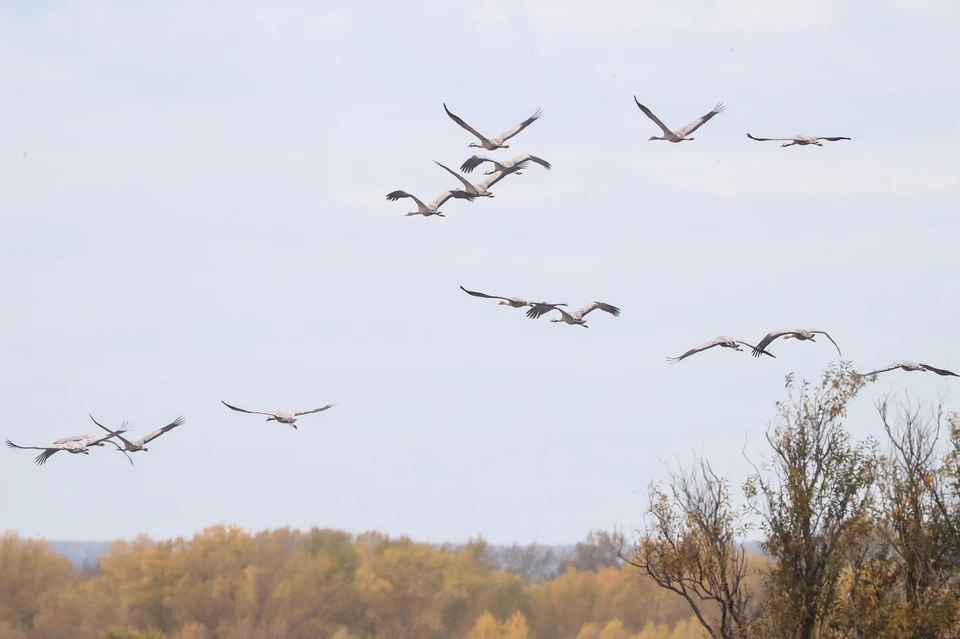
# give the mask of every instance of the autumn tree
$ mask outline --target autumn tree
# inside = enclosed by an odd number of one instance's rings
[[[843,427],[849,405],[866,382],[845,363],[826,370],[819,385],[795,384],[791,376],[787,376],[787,400],[777,403],[778,418],[765,435],[773,456],[749,478],[744,487],[753,513],[759,516],[765,537],[763,548],[774,561],[766,576],[764,636],[802,639],[845,635],[847,623],[837,617],[838,586],[844,572],[868,540],[864,525],[869,519],[873,487],[876,476],[876,445],[870,440],[858,444]]]
[[[71,566],[68,560],[55,554],[46,542],[22,539],[14,533],[8,532],[0,536],[0,636],[12,636],[16,633],[33,631],[35,618],[60,592],[71,584]]]
[[[652,485],[649,492],[648,525],[637,544],[634,556],[627,559],[630,564],[640,569],[660,587],[681,597],[685,600],[703,628],[714,639],[732,639],[745,637],[757,614],[757,609],[747,591],[745,582],[749,571],[747,552],[741,542],[746,530],[732,501],[728,482],[715,474],[708,461],[698,457],[693,468],[670,473],[666,488],[661,483]]]
[[[928,407],[923,402],[911,403],[908,397],[895,411],[892,406],[892,398],[888,396],[877,403],[878,410],[891,450],[882,463],[879,483],[881,531],[884,544],[884,556],[877,559],[894,567],[887,584],[899,586],[904,604],[899,622],[904,626],[903,637],[920,639],[956,636],[960,619],[957,580],[960,575],[960,553],[954,523],[957,504],[954,480],[950,472],[950,449],[944,449],[942,438],[945,416],[942,402]],[[888,616],[897,608],[888,604],[880,610]],[[888,628],[894,625],[893,620],[882,619]]]

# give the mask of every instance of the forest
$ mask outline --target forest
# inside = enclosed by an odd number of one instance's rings
[[[948,638],[960,637],[960,415],[935,404],[888,395],[876,404],[878,437],[854,438],[845,424],[850,406],[871,381],[842,364],[829,368],[816,384],[787,379],[786,393],[765,433],[768,452],[763,461],[747,459],[749,478],[737,488],[714,472],[708,459],[696,456],[649,487],[644,529],[631,532],[592,532],[554,572],[545,571],[532,547],[503,554],[479,538],[460,546],[441,547],[371,532],[355,535],[331,529],[301,531],[282,528],[254,533],[230,526],[212,526],[189,539],[117,541],[96,564],[77,569],[42,540],[25,539],[9,531],[0,538],[0,638],[203,639],[547,639]]]

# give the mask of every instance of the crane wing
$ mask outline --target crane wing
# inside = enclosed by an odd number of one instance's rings
[[[9,440],[4,441],[8,447],[23,450],[60,450],[66,447],[62,445],[54,445],[37,447],[33,446],[21,446],[16,444]]]
[[[448,172],[456,178],[463,184],[465,189],[473,188],[473,185],[457,173],[439,162],[435,161],[435,163]]]
[[[670,129],[669,130],[658,117],[654,115],[650,109],[643,105],[637,100],[636,96],[634,96],[635,101],[637,105],[644,114],[656,124],[661,128],[665,135],[672,135],[673,133]]]
[[[471,291],[466,289],[461,285],[460,287],[463,291],[472,296],[490,299],[497,299],[509,301],[511,300],[508,298],[499,296],[491,295],[480,292]]]
[[[425,210],[427,208],[425,204],[418,198],[404,191],[400,190],[397,190],[387,194],[386,199],[389,201],[395,201],[402,198],[408,198],[413,199],[420,208]]]
[[[761,138],[753,136],[750,133],[746,133],[747,137],[753,140],[758,141],[795,141],[795,138]]]
[[[679,137],[685,137],[691,134],[717,114],[725,110],[723,103],[718,103],[710,112],[698,118],[676,132]]]
[[[530,309],[525,313],[528,318],[533,319],[537,319],[543,315],[553,310],[561,310],[557,307],[566,306],[566,304],[562,304],[542,303],[538,303],[532,304]]]
[[[867,373],[860,376],[867,377],[884,372],[890,371],[901,367],[901,362],[897,362],[882,368]]]
[[[505,171],[501,170],[494,173],[489,177],[477,185],[477,187],[486,190],[501,180],[508,175],[520,169],[525,168],[526,164],[522,162],[519,166],[511,167],[511,171]]]
[[[138,441],[137,444],[144,445],[155,439],[161,435],[184,423],[185,419],[181,416],[172,422],[150,433]]]
[[[838,136],[830,137],[824,136],[820,136],[814,139],[820,140],[833,141],[848,140],[852,139],[848,137]]]
[[[722,339],[716,338],[716,339],[703,343],[690,349],[679,357],[668,357],[667,361],[671,363],[676,363],[687,357],[716,346],[721,343]]]
[[[448,116],[455,122],[478,138],[484,143],[489,143],[489,140],[467,124],[465,121],[448,110],[444,102],[443,106]]]
[[[795,329],[776,329],[768,333],[754,348],[751,355],[755,357],[760,357],[767,346],[776,339],[782,336],[795,333]]]
[[[818,329],[809,329],[809,333],[821,334],[825,335],[834,345],[838,351],[838,355],[842,355],[839,347],[830,335],[825,331]]]
[[[513,137],[525,128],[534,122],[542,116],[542,111],[539,107],[536,112],[530,117],[525,120],[521,123],[506,131],[499,136],[501,141],[505,141]]]
[[[921,365],[924,369],[942,376],[955,376],[960,377],[958,374],[948,370],[936,368],[932,366],[925,364],[921,363]]]
[[[462,190],[447,190],[439,196],[428,206],[428,210],[437,210],[444,203],[451,198],[466,199],[471,202],[475,200],[476,197]]]
[[[339,404],[337,402],[333,402],[329,404],[320,408],[303,411],[294,412],[294,416],[297,417],[303,415],[315,413],[324,411]]]
[[[488,161],[494,163],[500,169],[504,168],[493,159],[483,155],[475,154],[463,162],[460,168],[461,172],[470,173],[484,162]]]
[[[594,310],[599,309],[611,314],[617,318],[620,314],[620,309],[609,304],[594,301],[585,305],[575,312],[582,318]]]
[[[741,340],[736,340],[738,343],[751,348],[751,349],[759,351],[761,354],[765,354],[773,358],[776,358],[776,356],[769,352],[747,343]]]
[[[270,416],[275,416],[274,413],[257,411],[253,411],[240,408],[233,406],[221,400],[222,403],[229,408],[235,411],[251,414],[258,414]]]
[[[532,161],[542,166],[548,170],[552,168],[551,164],[545,160],[536,156],[529,154],[524,154],[513,159],[514,165],[521,163],[525,163],[529,161]],[[523,168],[522,166],[517,168]]]

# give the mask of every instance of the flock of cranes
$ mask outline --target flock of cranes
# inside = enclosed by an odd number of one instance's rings
[[[435,163],[456,179],[462,187],[445,191],[429,204],[403,190],[392,191],[385,197],[389,201],[410,198],[416,203],[418,209],[405,215],[446,216],[438,209],[450,199],[464,199],[471,202],[479,197],[494,198],[490,188],[510,174],[521,175],[531,162],[550,170],[551,164],[539,157],[526,153],[507,160],[476,154],[464,161],[460,167],[461,172],[469,174],[484,163],[490,163],[493,168],[483,174],[488,177],[476,185],[440,162]],[[122,435],[130,430],[126,421],[118,430],[112,430],[96,421],[91,414],[90,419],[107,434],[97,437],[86,435],[65,437],[45,446],[21,446],[7,440],[7,446],[15,449],[43,451],[34,459],[41,466],[53,455],[62,450],[72,454],[89,454],[89,448],[111,443],[133,463],[128,453],[148,451],[146,444],[184,423],[183,416],[133,442]],[[560,314],[549,321],[588,328],[585,317],[594,310],[600,310],[619,318],[620,308],[604,302],[591,301],[575,311],[565,310],[567,303],[533,302],[517,297],[506,297],[468,290],[461,285],[463,292],[475,297],[500,300],[498,304],[516,308],[528,308],[525,316],[535,320],[554,311]],[[727,336],[721,336],[692,348],[679,356],[666,358],[672,364],[717,346],[742,351],[741,345],[750,348],[752,357],[777,357],[766,349],[778,338],[815,342],[815,335],[823,335],[832,342],[840,355],[840,348],[826,330],[795,328],[770,331],[755,345]],[[479,143],[471,142],[468,147],[494,151],[511,148],[507,142],[543,116],[540,109],[524,121],[495,137],[484,136],[448,109],[444,102],[444,110],[450,119],[477,138]],[[711,119],[726,109],[720,102],[709,112],[677,130],[671,130],[648,108],[634,97],[637,107],[662,130],[663,136],[650,136],[649,141],[659,140],[675,143],[695,140],[691,135]],[[232,411],[267,416],[267,420],[289,425],[295,429],[298,417],[327,410],[338,404],[334,402],[322,407],[303,411],[252,411],[221,402]],[[823,146],[821,141],[851,140],[849,137],[796,135],[784,138],[760,138],[747,133],[748,138],[757,141],[783,141],[782,146]],[[931,372],[941,376],[960,376],[954,372],[915,361],[901,361],[862,375],[869,376],[898,369],[910,372],[921,371]],[[124,446],[114,442],[116,437]]]
[[[501,160],[478,154],[472,156],[462,163],[460,170],[468,174],[485,162],[491,163],[494,168],[484,173],[488,178],[474,185],[454,171],[437,161],[435,163],[449,173],[461,183],[462,187],[445,191],[429,204],[425,204],[415,196],[403,190],[395,190],[386,195],[388,202],[410,197],[417,205],[418,210],[406,213],[406,216],[419,215],[445,217],[444,213],[439,212],[439,207],[452,198],[463,199],[472,202],[478,197],[494,198],[494,194],[488,189],[510,174],[521,175],[523,169],[527,168],[531,162],[538,164],[546,169],[551,169],[551,164],[539,157],[529,154],[521,154],[509,160]],[[495,137],[486,137],[475,130],[462,119],[450,111],[444,102],[444,110],[453,121],[479,139],[480,143],[471,142],[467,148],[480,148],[490,151],[511,148],[505,143],[543,116],[539,108],[534,114],[519,124]]]
[[[6,445],[11,448],[23,450],[43,450],[35,459],[36,464],[43,465],[51,456],[60,451],[65,451],[72,454],[80,454],[89,455],[89,447],[102,447],[106,443],[110,443],[126,456],[131,465],[135,464],[128,453],[148,452],[147,444],[171,430],[183,424],[185,420],[183,416],[137,440],[128,440],[122,435],[130,430],[126,421],[118,430],[112,430],[98,422],[91,414],[90,419],[108,434],[98,437],[88,435],[72,436],[59,439],[46,446],[21,446],[6,439]],[[244,413],[266,415],[267,420],[287,424],[297,430],[297,418],[301,416],[324,411],[337,405],[337,401],[319,408],[302,411],[281,411],[265,412],[248,410],[228,404],[220,400],[225,406],[235,411]],[[113,438],[119,439],[123,446],[116,443]]]

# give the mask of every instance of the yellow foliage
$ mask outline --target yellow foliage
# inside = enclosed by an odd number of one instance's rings
[[[516,575],[491,568],[480,542],[454,552],[370,532],[357,537],[329,529],[304,532],[280,529],[251,534],[233,526],[213,526],[191,537],[157,542],[145,536],[112,545],[96,576],[74,575],[68,561],[54,554],[44,542],[21,539],[9,533],[0,537],[0,638],[5,639],[88,639],[102,636],[114,627],[176,639],[314,639],[350,639],[384,637],[399,639],[528,639],[532,638],[635,639],[650,628],[664,628],[664,634],[643,639],[681,639],[668,634],[690,615],[683,602],[657,588],[633,568],[600,568],[596,573],[570,569],[553,580],[529,585]]]
[[[468,639],[502,639],[502,629],[500,624],[490,612],[484,612],[480,617],[468,635]]]

